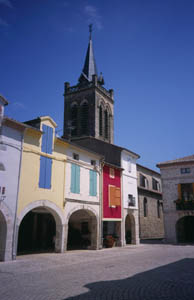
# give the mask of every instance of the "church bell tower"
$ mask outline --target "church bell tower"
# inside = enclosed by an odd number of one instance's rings
[[[89,41],[83,69],[76,85],[72,86],[67,82],[65,82],[64,101],[64,126],[63,137],[72,139],[89,136],[111,143],[113,143],[114,135],[114,95],[112,89],[108,90],[104,87],[104,80],[102,74],[98,75],[94,55],[92,40],[92,25],[89,25]]]

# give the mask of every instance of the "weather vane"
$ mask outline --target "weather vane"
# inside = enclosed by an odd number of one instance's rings
[[[91,41],[92,28],[93,24],[89,24],[89,30],[90,36],[89,37]]]

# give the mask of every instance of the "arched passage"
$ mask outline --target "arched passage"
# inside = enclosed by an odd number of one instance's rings
[[[50,252],[63,252],[64,244],[64,218],[62,213],[60,209],[56,205],[51,202],[46,200],[38,201],[31,204],[25,208],[21,214],[18,219],[18,248],[17,254],[27,253]]]
[[[176,226],[177,242],[180,243],[194,243],[194,216],[187,216],[183,217],[177,221]]]
[[[67,250],[80,249],[97,249],[97,221],[96,217],[92,211],[84,209],[80,209],[75,211],[71,214],[71,215],[68,222],[68,233],[67,246]]]
[[[126,244],[135,244],[135,223],[134,218],[133,216],[128,214],[126,217],[125,222],[125,236]]]
[[[44,208],[38,208],[30,211],[23,219],[21,223],[19,228],[18,243],[18,254],[25,253],[48,252],[54,252],[55,248],[56,227],[56,223],[54,218],[52,214],[48,210]]]
[[[7,230],[7,226],[5,218],[1,211],[0,212],[0,259],[1,261],[4,260],[6,248],[6,244]]]

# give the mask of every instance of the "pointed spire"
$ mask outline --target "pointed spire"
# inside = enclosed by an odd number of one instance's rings
[[[94,55],[92,41],[92,24],[90,24],[89,27],[89,42],[87,52],[83,69],[81,75],[79,79],[79,81],[82,81],[82,79],[87,79],[88,81],[92,81],[92,75],[97,75],[97,70]]]

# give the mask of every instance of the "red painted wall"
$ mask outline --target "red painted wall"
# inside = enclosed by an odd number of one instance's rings
[[[115,168],[115,178],[110,178],[109,173],[109,169],[110,167],[105,165],[103,168],[103,218],[109,218],[120,219],[121,217],[121,206],[118,206],[114,208],[113,207],[109,207],[109,190],[108,186],[111,185],[121,188],[121,171]]]

